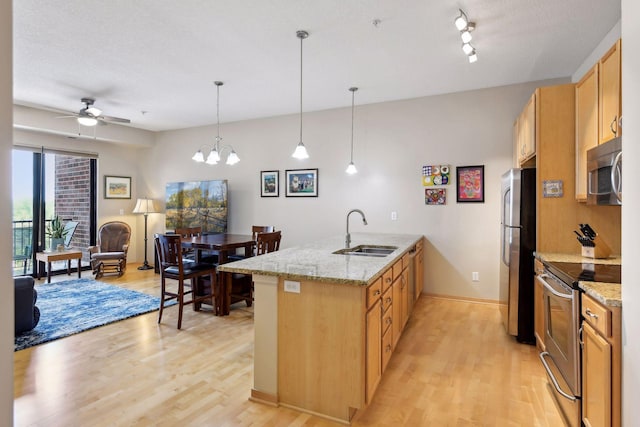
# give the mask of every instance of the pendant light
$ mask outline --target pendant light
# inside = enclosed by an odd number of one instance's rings
[[[350,162],[346,170],[346,173],[352,175],[357,173],[357,169],[353,162],[353,145],[354,123],[354,102],[355,92],[359,89],[356,87],[352,87],[348,89],[352,94],[351,119],[352,117],[351,124],[351,153]]]
[[[220,147],[220,142],[222,139],[220,136],[219,103],[220,93],[219,94],[220,88],[224,83],[220,81],[215,81],[217,92],[216,113],[217,123],[217,135],[215,139],[215,143],[213,146],[205,145],[201,146],[191,159],[199,163],[204,162],[208,164],[213,165],[217,164],[221,159],[220,155],[226,148],[230,151],[226,161],[226,165],[234,165],[240,161],[239,157],[232,146],[226,145]],[[204,147],[209,147],[210,151],[205,161],[202,149]]]
[[[302,138],[302,116],[303,108],[302,99],[303,87],[302,82],[303,48],[303,40],[309,36],[308,32],[303,30],[296,31],[296,35],[300,40],[300,138],[292,157],[299,159],[305,159],[309,157],[306,148],[303,143]]]

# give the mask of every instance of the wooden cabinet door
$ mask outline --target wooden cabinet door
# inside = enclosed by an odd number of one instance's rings
[[[416,257],[415,280],[416,280],[415,293],[415,300],[417,300],[421,294],[423,289],[424,283],[424,257],[423,259],[424,251],[422,250],[418,250]]]
[[[543,284],[538,280],[534,280],[534,333],[538,347],[541,351],[545,351],[546,349],[544,342],[545,331],[544,318],[544,305]]]
[[[576,85],[575,95],[576,99],[576,179],[575,185],[576,193],[576,200],[581,201],[586,201],[587,197],[587,150],[595,147],[598,143],[598,64],[595,64],[582,78]]]
[[[583,322],[583,353],[582,360],[583,364],[582,395],[583,423],[588,426],[611,426],[611,397],[612,393],[611,382],[611,345],[592,328],[587,322]]]
[[[521,166],[533,157],[536,153],[536,94],[534,92],[522,111],[518,119],[517,125],[518,143],[519,147],[518,151],[519,155],[519,166]]]
[[[380,298],[366,314],[366,395],[365,399],[368,404],[370,402],[380,381],[382,373],[382,312]]]
[[[622,134],[622,130],[619,121],[622,113],[621,108],[621,40],[618,40],[612,47],[601,59],[599,63],[599,131],[600,135],[599,140],[600,144]]]
[[[409,314],[409,298],[413,296],[409,296],[409,275],[408,268],[405,268],[400,278],[401,282],[401,290],[402,292],[401,297],[401,301],[402,307],[401,308],[402,330],[406,324],[408,320]]]
[[[394,281],[392,285],[393,303],[391,308],[392,312],[392,326],[393,348],[394,350],[400,337],[402,329],[402,285],[400,277]]]

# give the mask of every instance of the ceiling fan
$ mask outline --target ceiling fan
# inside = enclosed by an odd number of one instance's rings
[[[82,98],[81,101],[85,106],[78,113],[67,116],[62,116],[57,118],[76,118],[79,124],[85,126],[94,126],[98,124],[117,123],[130,123],[129,119],[115,117],[102,115],[102,110],[94,106],[95,99],[91,98]]]

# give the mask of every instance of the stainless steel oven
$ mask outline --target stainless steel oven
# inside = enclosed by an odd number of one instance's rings
[[[546,270],[544,274],[538,275],[536,279],[543,284],[545,327],[545,343],[546,351],[540,354],[540,358],[544,366],[552,386],[552,392],[570,426],[580,426],[581,420],[581,356],[579,342],[580,314],[580,291]]]
[[[621,139],[616,138],[605,143],[588,150],[587,155],[588,185],[587,203],[601,205],[622,205],[622,162]]]

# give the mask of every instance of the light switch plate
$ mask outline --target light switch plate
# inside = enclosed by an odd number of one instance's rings
[[[285,280],[284,283],[284,291],[287,292],[296,293],[300,293],[300,282],[295,281],[291,281]]]

